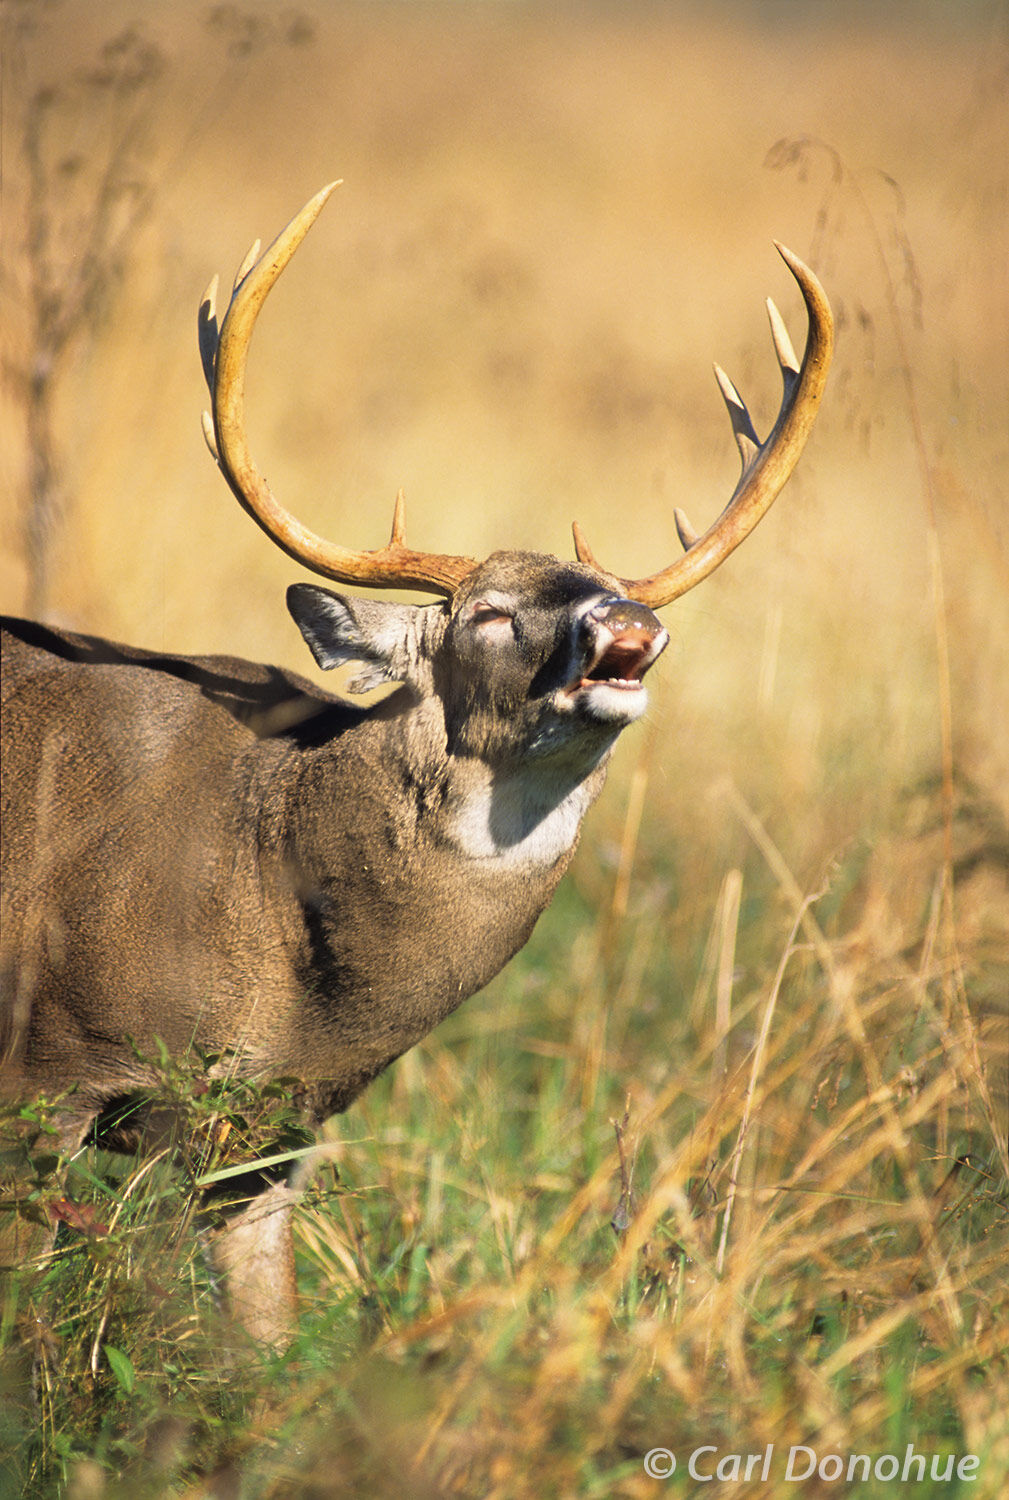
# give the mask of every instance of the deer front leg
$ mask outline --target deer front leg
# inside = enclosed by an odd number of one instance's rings
[[[223,1285],[231,1316],[252,1341],[279,1353],[290,1343],[296,1323],[297,1301],[292,1226],[292,1215],[300,1193],[282,1182],[267,1187],[213,1233],[209,1247],[212,1263]]]

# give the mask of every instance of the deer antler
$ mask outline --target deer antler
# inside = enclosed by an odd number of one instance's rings
[[[621,580],[628,597],[655,609],[672,602],[707,577],[741,543],[770,507],[791,474],[809,434],[824,388],[832,354],[833,320],[827,297],[815,275],[800,259],[776,242],[777,249],[799,285],[808,312],[809,330],[801,369],[781,317],[772,300],[767,303],[772,335],[783,378],[783,400],[773,428],[763,445],[759,442],[748,411],[731,381],[716,364],[715,373],[729,413],[742,464],[741,476],[727,506],[706,533],[698,537],[681,511],[673,512],[685,555],[657,574],[640,580]],[[583,562],[600,569],[576,521],[573,528],[576,556]]]
[[[306,528],[278,502],[252,459],[245,434],[244,395],[246,356],[254,325],[263,302],[339,182],[331,183],[315,195],[260,257],[258,240],[240,267],[223,321],[218,327],[216,308],[217,277],[213,281],[199,307],[199,341],[204,373],[212,398],[213,418],[203,413],[204,436],[225,478],[242,507],[287,554],[312,571],[338,581],[382,587],[412,587],[451,596],[476,563],[470,558],[413,551],[405,546],[405,510],[402,490],[397,497],[389,543],[377,551],[358,551],[335,545]]]
[[[470,558],[414,551],[405,546],[405,508],[402,490],[397,497],[389,543],[374,552],[344,548],[311,532],[278,502],[251,457],[244,426],[244,381],[248,347],[258,313],[269,292],[339,182],[331,183],[315,195],[261,256],[258,240],[240,267],[223,321],[218,325],[215,276],[199,308],[199,342],[205,377],[211,393],[213,417],[204,412],[204,436],[222,472],[243,508],[287,554],[312,571],[340,581],[382,587],[416,587],[451,597],[477,564]],[[774,302],[768,301],[771,331],[783,378],[783,399],[774,428],[761,445],[747,409],[728,377],[716,366],[714,371],[728,409],[742,463],[741,477],[726,508],[708,531],[699,537],[679,509],[673,513],[685,555],[657,574],[642,580],[620,580],[628,597],[655,609],[675,600],[713,572],[757,524],[787,481],[807,439],[823,392],[832,352],[833,320],[828,301],[814,273],[780,243],[776,247],[798,283],[807,309],[809,330],[801,369]],[[577,523],[572,527],[578,560],[605,572],[592,553]]]

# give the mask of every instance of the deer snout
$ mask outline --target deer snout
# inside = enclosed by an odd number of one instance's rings
[[[661,622],[652,610],[645,605],[629,599],[609,597],[603,600],[590,611],[589,618],[603,624],[615,634],[638,630],[647,640],[655,640],[658,636],[667,634]]]
[[[668,634],[658,618],[647,606],[628,599],[610,597],[602,601],[585,615],[585,626],[589,639],[590,658],[583,672],[580,687],[603,683],[638,688],[643,677],[668,642]]]

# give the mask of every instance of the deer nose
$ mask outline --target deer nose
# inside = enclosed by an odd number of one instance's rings
[[[653,611],[643,604],[628,599],[610,597],[603,600],[589,612],[589,618],[596,623],[603,625],[615,635],[637,633],[650,642],[665,633],[664,627]]]
[[[657,616],[646,605],[623,598],[611,596],[600,601],[584,617],[586,634],[594,661],[589,676],[595,678],[602,675],[624,679],[640,680],[668,643],[668,634]]]

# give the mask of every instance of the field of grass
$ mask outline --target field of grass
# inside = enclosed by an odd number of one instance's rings
[[[264,311],[251,357],[249,435],[273,487],[308,524],[351,546],[379,546],[403,484],[414,545],[475,555],[514,545],[567,555],[575,517],[608,567],[641,576],[674,555],[673,506],[706,527],[735,483],[735,451],[709,366],[717,358],[766,424],[779,399],[762,298],[773,295],[800,341],[800,302],[770,243],[778,238],[816,266],[839,317],[837,363],[809,449],[770,518],[714,579],[665,613],[673,641],[656,671],[648,721],[628,730],[567,880],[523,955],[327,1128],[314,1185],[297,1224],[304,1317],[293,1348],[270,1359],[233,1345],[198,1252],[194,1180],[287,1126],[277,1099],[207,1095],[171,1068],[164,1083],[186,1123],[176,1154],[74,1164],[56,1251],[4,1301],[0,1495],[78,1497],[558,1496],[1003,1494],[1009,1475],[1009,1255],[1006,1136],[1009,1003],[1009,505],[1006,8],[999,4],[361,4],[9,3],[4,20],[0,607],[20,613],[33,593],[50,619],[154,648],[233,653],[313,671],[282,601],[295,572],[236,507],[202,445],[195,311],[203,289],[335,175],[346,179]],[[46,451],[45,591],[32,579],[24,535]],[[892,1477],[876,1461],[911,1445],[953,1478]],[[801,1443],[824,1461],[820,1473],[786,1484],[787,1451]],[[835,1480],[832,1456],[867,1455],[878,1472]],[[63,1193],[48,1175],[39,1135],[39,1205]],[[767,1479],[745,1463],[774,1444]]]

